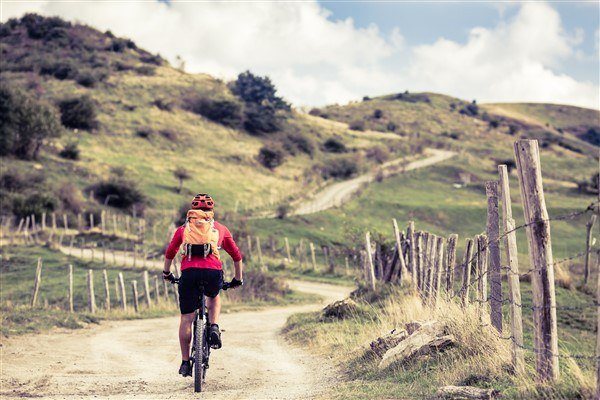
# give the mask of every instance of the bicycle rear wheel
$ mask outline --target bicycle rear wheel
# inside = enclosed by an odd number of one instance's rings
[[[196,321],[195,326],[194,345],[195,349],[194,356],[194,392],[201,392],[203,384],[204,378],[204,355],[203,346],[204,330],[205,328],[203,319],[198,318]]]

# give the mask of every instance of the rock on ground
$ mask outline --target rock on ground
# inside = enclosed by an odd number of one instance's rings
[[[351,299],[347,298],[342,300],[336,301],[328,305],[323,309],[322,314],[323,319],[344,319],[353,315],[356,315],[358,308],[356,302]]]
[[[438,389],[437,396],[442,399],[451,399],[474,400],[489,400],[497,398],[498,391],[491,389],[484,389],[475,387],[467,386],[445,386]]]
[[[395,331],[378,338],[370,343],[370,350],[376,355],[381,358],[388,350],[398,345],[400,342],[408,337],[408,334],[406,330]]]

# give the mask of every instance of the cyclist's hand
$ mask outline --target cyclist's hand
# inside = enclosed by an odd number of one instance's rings
[[[172,272],[168,271],[170,272],[163,271],[163,279],[172,283],[174,283],[176,278],[175,277]]]
[[[233,278],[229,283],[228,288],[232,289],[243,285],[243,280],[238,280],[235,278]]]

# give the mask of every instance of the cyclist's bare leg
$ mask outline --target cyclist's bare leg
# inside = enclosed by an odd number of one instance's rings
[[[214,298],[212,298],[206,297],[206,303],[208,311],[209,317],[209,322],[212,324],[217,324],[218,322],[219,317],[221,309],[221,302],[220,295],[218,295]]]
[[[182,360],[188,361],[190,356],[190,346],[192,335],[192,325],[195,317],[195,313],[191,313],[187,314],[183,314],[181,315],[179,331],[180,349],[181,347]]]

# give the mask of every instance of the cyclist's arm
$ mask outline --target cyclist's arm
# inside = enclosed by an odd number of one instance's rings
[[[165,252],[165,257],[163,270],[169,273],[172,262],[176,255],[178,250],[181,245],[183,239],[182,234],[182,226],[176,230],[170,243]]]
[[[243,274],[243,269],[242,254],[235,242],[230,232],[226,229],[222,244],[222,248],[230,255],[234,262],[234,268],[235,278],[238,280],[242,280]]]
[[[240,261],[234,261],[235,279],[242,281],[243,275],[243,265],[242,260],[238,260]]]

